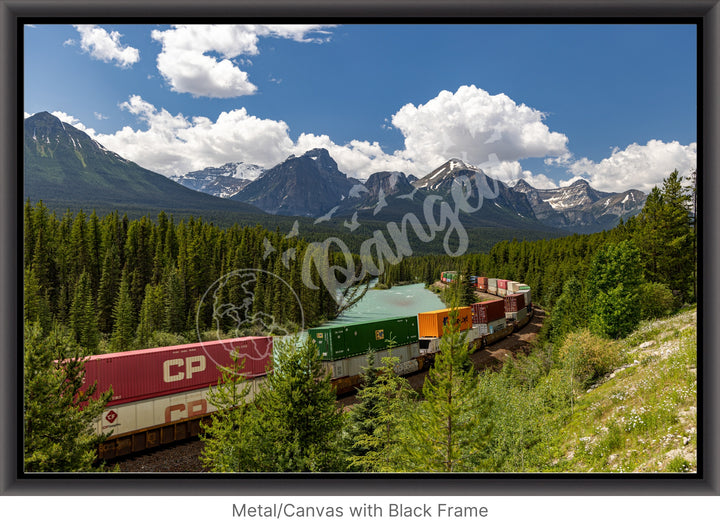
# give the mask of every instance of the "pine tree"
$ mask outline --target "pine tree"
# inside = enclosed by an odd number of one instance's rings
[[[590,330],[599,335],[608,338],[622,338],[635,329],[640,321],[641,309],[639,298],[639,293],[643,280],[643,273],[638,250],[631,242],[625,241],[615,245],[607,244],[596,253],[587,278],[587,299],[590,303]]]
[[[330,383],[330,375],[324,372],[315,343],[310,338],[301,343],[295,338],[275,342],[274,367],[260,391],[257,399],[260,415],[259,423],[256,429],[260,435],[256,465],[259,471],[315,472],[340,470],[343,466],[339,443],[340,433],[343,423],[341,412],[336,405],[336,395]]]
[[[138,345],[142,347],[150,347],[149,343],[153,335],[153,333],[162,329],[165,314],[164,309],[164,301],[161,287],[148,284],[145,291],[145,297],[142,304],[140,313],[139,322],[136,334]]]
[[[131,349],[134,340],[135,326],[135,310],[132,303],[129,285],[126,270],[123,270],[117,299],[113,312],[114,325],[111,340],[111,348],[115,351],[123,351]]]
[[[76,287],[70,309],[70,326],[79,345],[85,348],[92,354],[96,354],[100,338],[97,320],[97,315],[92,296],[92,288],[90,282],[90,277],[88,273],[83,271]]]
[[[108,247],[103,261],[102,270],[97,296],[98,327],[104,333],[108,333],[112,331],[113,319],[113,310],[121,279],[122,271],[119,252],[115,246]]]
[[[97,399],[92,399],[95,389],[95,383],[83,390],[84,370],[84,357],[87,352],[73,341],[70,334],[66,334],[56,327],[48,334],[44,334],[38,324],[30,325],[25,323],[24,340],[24,466],[26,472],[49,472],[100,471],[105,468],[94,464],[97,457],[97,447],[105,438],[95,434],[92,424],[102,414],[105,405],[112,395],[111,390],[99,395]]]
[[[23,306],[24,316],[24,320],[29,323],[39,322],[41,330],[48,332],[51,322],[51,315],[46,291],[42,289],[33,268],[26,268],[24,275],[24,302]]]
[[[480,467],[483,448],[489,440],[491,427],[484,423],[491,406],[484,398],[478,397],[476,388],[477,380],[473,372],[461,369],[467,366],[468,350],[465,334],[460,332],[456,323],[457,309],[450,312],[450,324],[445,328],[440,344],[441,351],[436,357],[434,367],[430,369],[423,387],[424,400],[412,414],[411,421],[408,425],[408,436],[404,442],[403,454],[406,458],[405,468],[410,471],[439,472],[471,471]]]
[[[215,472],[250,472],[256,470],[255,453],[256,445],[254,429],[257,414],[254,405],[250,402],[253,383],[247,382],[243,374],[244,361],[236,353],[232,353],[230,367],[220,367],[221,377],[217,386],[208,391],[207,401],[217,409],[213,414],[209,424],[203,424],[203,431],[200,436],[204,444],[200,459],[204,466]]]
[[[402,462],[401,451],[399,444],[402,433],[403,416],[415,394],[406,380],[396,374],[394,369],[399,359],[391,356],[383,358],[380,368],[369,367],[364,374],[364,385],[357,394],[358,403],[351,411],[348,420],[348,434],[351,444],[349,462],[353,469],[368,472],[385,472],[396,471]]]

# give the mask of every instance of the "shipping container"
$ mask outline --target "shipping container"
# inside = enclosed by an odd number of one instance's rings
[[[507,312],[505,313],[506,319],[511,320],[520,321],[526,317],[528,313],[527,308],[523,307],[522,308],[515,312]]]
[[[474,326],[479,330],[480,334],[487,335],[495,333],[503,329],[507,326],[507,322],[504,316],[501,318],[488,323],[481,323]]]
[[[530,287],[528,285],[524,284],[520,284],[520,287],[519,285],[518,290],[522,291],[523,290],[530,290]]]
[[[497,289],[496,295],[503,297],[505,297],[507,294],[507,290],[499,287]]]
[[[521,283],[514,281],[509,281],[507,287],[508,293],[515,293],[519,291],[519,287],[521,286]]]
[[[485,324],[504,317],[504,300],[494,300],[490,301],[487,301],[471,304],[472,314],[472,321],[476,324],[485,323]]]
[[[488,286],[487,290],[487,294],[488,293],[495,295],[497,294],[497,287],[495,286]]]
[[[476,283],[477,288],[481,291],[482,291],[486,292],[488,288],[488,278],[486,277],[478,277]]]
[[[526,290],[522,290],[517,293],[523,294],[525,299],[525,304],[526,306],[530,304],[532,302],[531,297],[531,291],[532,290],[528,289]]]
[[[504,312],[516,312],[522,308],[526,307],[525,299],[525,295],[521,293],[516,294],[510,294],[505,297],[504,302]]]
[[[273,337],[244,337],[224,340],[90,356],[85,362],[85,383],[98,382],[97,393],[102,393],[112,387],[113,395],[108,405],[116,405],[164,395],[173,394],[215,385],[221,376],[219,366],[228,367],[232,364],[231,353],[236,351],[244,362],[243,373],[248,379],[263,375],[271,368]]]
[[[207,386],[196,390],[160,396],[121,404],[107,405],[101,416],[94,423],[95,433],[116,436],[149,428],[209,414],[217,410],[207,399],[211,387]],[[259,390],[262,377],[238,385],[238,390],[248,386],[249,392],[245,400],[251,402]]]
[[[308,333],[318,346],[322,360],[336,360],[367,352],[369,350],[379,351],[387,349],[390,339],[398,346],[416,342],[418,338],[418,320],[416,316],[409,316],[387,319],[369,321],[351,324],[320,327],[309,329]]]
[[[502,289],[507,290],[508,286],[507,286],[509,281],[505,279],[498,279],[497,281],[497,285],[498,289]]]
[[[366,368],[370,366],[369,359],[367,351],[357,355],[340,359],[323,361],[323,364],[327,369],[333,379],[350,376],[361,375]],[[374,367],[381,367],[383,358],[392,356],[398,359],[398,364],[402,364],[411,360],[419,356],[418,343],[416,341],[405,345],[393,347],[391,351],[385,349],[374,352]]]
[[[445,326],[449,320],[450,309],[443,309],[435,311],[422,313],[418,314],[419,337],[441,337]],[[457,307],[458,315],[457,320],[460,326],[460,330],[466,330],[471,327],[472,319],[471,307]]]
[[[498,278],[488,278],[488,286],[491,287],[497,287]]]

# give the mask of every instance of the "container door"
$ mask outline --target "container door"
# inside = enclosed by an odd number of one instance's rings
[[[346,328],[343,327],[333,328],[331,333],[332,341],[332,347],[333,359],[341,358],[346,355],[347,349],[345,338],[345,334]]]

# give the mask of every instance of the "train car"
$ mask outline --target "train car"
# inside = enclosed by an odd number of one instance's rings
[[[201,431],[201,421],[209,419],[214,410],[208,399],[208,393],[221,376],[217,365],[229,366],[231,352],[236,348],[246,359],[245,371],[250,380],[241,385],[251,387],[246,400],[251,400],[259,390],[272,362],[272,337],[247,337],[228,340],[93,356],[86,363],[86,383],[98,381],[100,391],[113,386],[114,395],[94,427],[97,432],[112,435],[99,448],[99,458],[109,459],[195,436]],[[438,352],[443,326],[449,318],[449,308],[413,316],[309,329],[308,334],[318,345],[323,364],[331,376],[331,382],[339,395],[352,391],[359,385],[364,371],[370,364],[368,349],[374,350],[374,365],[380,365],[383,357],[392,356],[398,359],[394,370],[401,376],[429,368]],[[501,314],[498,318],[496,310],[504,311],[505,300],[478,302],[476,314],[473,307],[460,307],[458,320],[471,352],[500,340],[527,324],[532,316],[532,306],[520,308],[510,321]],[[497,279],[487,279],[489,289],[494,281],[497,288]],[[392,349],[388,349],[389,339],[395,340]],[[521,296],[529,298],[529,287]]]
[[[231,353],[236,352],[244,362],[243,374],[249,379],[266,374],[272,366],[272,336],[256,336],[197,343],[90,356],[85,362],[85,386],[97,381],[97,395],[112,387],[113,395],[108,405],[114,405],[203,388],[216,384],[221,376],[220,367],[228,367],[232,364]]]

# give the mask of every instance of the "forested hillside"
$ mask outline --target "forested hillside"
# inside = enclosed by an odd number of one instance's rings
[[[326,290],[310,290],[301,281],[301,260],[308,243],[295,237],[257,227],[234,226],[224,230],[198,219],[176,222],[162,212],[154,222],[145,217],[134,221],[115,213],[100,218],[93,213],[67,213],[60,219],[41,203],[34,206],[27,202],[24,213],[24,319],[30,323],[38,321],[45,332],[55,324],[70,328],[76,341],[91,352],[124,350],[158,345],[197,341],[197,332],[219,327],[213,319],[213,298],[202,299],[207,290],[223,275],[242,269],[262,270],[253,288],[251,312],[272,316],[278,326],[293,328],[301,325],[300,308],[291,291],[299,298],[306,326],[336,316],[336,302]],[[231,301],[242,302],[240,281],[231,279],[221,288]],[[219,325],[227,331],[237,325],[228,320]],[[263,332],[257,329],[243,331],[249,334]],[[314,270],[312,278],[320,285]]]

